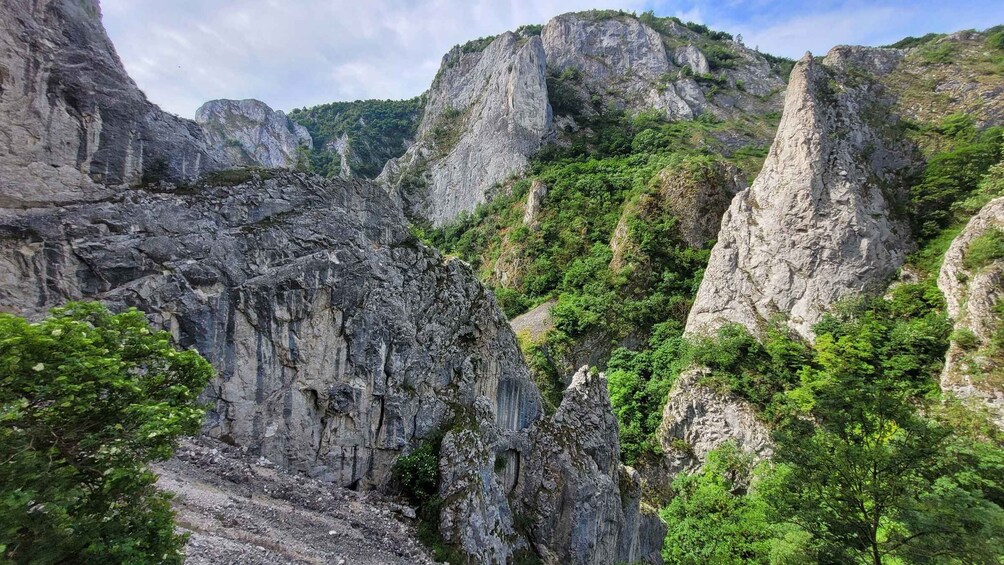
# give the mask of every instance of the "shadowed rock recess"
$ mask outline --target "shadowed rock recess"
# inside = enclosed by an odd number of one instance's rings
[[[602,377],[583,373],[575,378],[558,413],[547,419],[513,333],[493,297],[462,261],[448,260],[410,235],[400,205],[376,183],[326,180],[292,171],[230,171],[183,184],[159,183],[107,190],[100,183],[132,182],[145,169],[122,165],[153,157],[163,155],[170,178],[187,179],[208,165],[198,131],[149,105],[124,74],[101,28],[97,3],[64,1],[3,3],[5,45],[44,35],[53,41],[44,48],[5,52],[7,68],[30,70],[54,64],[46,87],[63,95],[58,109],[72,119],[66,127],[44,131],[48,147],[67,147],[90,139],[79,102],[89,100],[90,118],[103,122],[97,152],[81,161],[51,152],[3,154],[4,167],[67,166],[96,188],[92,199],[55,207],[27,206],[67,194],[65,185],[4,184],[4,197],[19,206],[0,210],[0,309],[32,317],[69,300],[100,300],[116,308],[135,305],[172,334],[180,346],[197,348],[219,372],[204,396],[214,404],[204,428],[208,434],[268,459],[282,469],[355,489],[388,487],[393,462],[431,436],[445,434],[440,461],[443,536],[476,563],[502,563],[522,549],[563,562],[598,563],[657,560],[663,530],[657,516],[639,511],[637,476],[620,465],[617,430]],[[37,122],[37,101],[53,99],[42,94],[18,107],[4,95],[2,128],[7,133]],[[71,57],[82,68],[98,69],[103,82],[80,84],[87,74],[60,74],[59,63]]]

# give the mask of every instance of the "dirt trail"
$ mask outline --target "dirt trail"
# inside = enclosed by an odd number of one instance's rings
[[[433,564],[427,553],[414,536],[413,510],[375,493],[360,493],[305,477],[282,472],[265,459],[251,457],[238,449],[204,437],[184,441],[173,459],[153,466],[160,477],[158,486],[175,494],[178,527],[191,534],[187,547],[188,563],[194,565],[240,564],[245,565],[327,564],[343,565],[370,564]]]

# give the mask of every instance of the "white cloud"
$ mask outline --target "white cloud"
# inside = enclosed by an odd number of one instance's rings
[[[191,116],[201,103],[212,98],[259,98],[279,109],[357,98],[405,98],[418,95],[429,86],[444,53],[454,45],[481,36],[495,34],[528,23],[542,23],[558,13],[612,5],[629,10],[642,10],[645,0],[511,0],[504,2],[489,0],[371,0],[367,2],[336,0],[218,0],[211,2],[192,0],[103,0],[104,22],[130,75],[155,103],[178,115]]]
[[[658,14],[676,16],[744,36],[746,44],[771,53],[799,57],[808,49],[820,55],[836,44],[855,43],[875,45],[894,41],[906,35],[987,26],[1004,21],[1004,4],[994,0],[981,0],[952,4],[935,0],[821,0],[815,3],[760,0],[355,0],[102,0],[105,24],[129,73],[154,102],[179,115],[192,116],[200,103],[213,98],[258,98],[279,109],[361,98],[404,98],[416,96],[429,87],[444,53],[453,45],[530,23],[542,23],[563,12],[595,8],[615,8],[641,12],[653,6]]]
[[[794,17],[763,28],[752,27],[740,24],[733,28],[734,32],[743,34],[745,45],[756,46],[764,52],[798,58],[809,50],[815,55],[823,55],[832,47],[839,44],[868,44],[875,34],[894,27],[893,23],[908,16],[906,10],[890,7],[867,7],[851,10],[839,10],[825,13]]]

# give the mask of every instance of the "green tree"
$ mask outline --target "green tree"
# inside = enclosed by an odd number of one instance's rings
[[[932,389],[933,360],[943,353],[943,347],[928,344],[923,325],[900,322],[886,309],[891,301],[879,301],[842,319],[830,318],[817,326],[814,363],[802,371],[802,385],[789,394],[804,411],[802,417],[794,417],[777,436],[776,460],[790,468],[785,487],[775,490],[777,515],[789,517],[818,541],[823,563],[882,563],[893,559],[929,563],[996,563],[1004,550],[1004,512],[1000,507],[1001,454],[998,447],[973,440],[929,416],[935,408],[923,395]]]
[[[205,412],[194,403],[212,376],[210,364],[194,351],[175,351],[166,332],[151,331],[142,313],[134,309],[115,315],[95,303],[77,303],[53,310],[50,318],[35,324],[11,315],[0,314],[0,479],[0,561],[22,563],[181,563],[184,538],[175,533],[168,495],[155,490],[155,476],[145,464],[171,456],[179,436],[197,432]]]

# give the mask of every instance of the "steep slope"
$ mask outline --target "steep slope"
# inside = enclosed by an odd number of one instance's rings
[[[313,145],[310,157],[311,170],[322,176],[347,178],[352,177],[375,178],[390,159],[400,157],[414,139],[422,112],[422,106],[425,100],[425,95],[407,100],[365,100],[350,102],[338,102],[290,111],[289,118],[305,126],[313,138]]]
[[[765,115],[778,110],[785,83],[785,61],[754,52],[725,34],[673,18],[641,17],[614,11],[592,11],[559,15],[543,26],[525,26],[515,32],[471,42],[448,52],[430,92],[416,143],[402,158],[390,161],[379,178],[405,199],[411,217],[441,226],[510,190],[505,181],[526,172],[528,161],[541,147],[574,145],[596,128],[595,118],[621,112],[631,116],[648,111],[669,120],[733,120],[752,114]],[[740,131],[722,140],[731,152],[747,144]],[[508,80],[514,86],[503,86],[502,80]]]
[[[738,323],[759,334],[771,318],[781,314],[798,333],[811,338],[811,327],[828,307],[845,296],[881,290],[894,275],[912,246],[907,224],[894,213],[895,200],[906,192],[905,176],[915,163],[911,146],[894,134],[899,126],[890,111],[893,100],[881,85],[870,80],[854,81],[848,74],[850,63],[879,65],[899,57],[898,52],[855,48],[837,48],[821,63],[807,54],[792,71],[779,130],[764,167],[751,187],[737,196],[723,218],[721,231],[687,322],[687,332],[711,332],[724,323]]]
[[[283,112],[273,110],[263,102],[256,100],[215,100],[204,103],[196,112],[195,120],[202,128],[214,154],[221,161],[247,166],[262,166],[268,168],[302,168],[307,166],[306,152],[312,145],[312,139],[305,127],[289,119]]]
[[[10,0],[0,5],[0,120],[5,125],[0,154],[0,192],[5,206],[30,206],[91,199],[114,192],[110,187],[162,180],[191,180],[203,172],[231,165],[209,154],[201,129],[195,123],[169,115],[150,103],[126,74],[102,26],[100,9],[97,0]]]
[[[416,143],[401,157],[388,162],[380,176],[405,203],[410,214],[439,225],[451,220],[460,212],[472,210],[488,198],[488,191],[496,184],[526,169],[529,155],[537,150],[551,127],[551,112],[547,98],[544,52],[539,36],[523,37],[507,31],[486,45],[457,46],[444,57],[440,72],[433,83],[424,109]]]
[[[159,488],[173,492],[179,528],[190,535],[185,548],[187,565],[217,565],[221,563],[239,563],[243,565],[300,565],[306,563],[344,563],[375,565],[431,565],[435,562],[417,541],[410,510],[373,492],[356,492],[304,476],[284,473],[268,460],[212,439],[201,437],[183,441],[176,458],[155,465]]]
[[[1004,427],[1004,356],[1001,351],[1004,328],[1004,315],[1001,298],[1004,294],[1004,198],[997,198],[986,205],[954,240],[946,253],[938,279],[938,287],[945,295],[949,316],[954,320],[955,330],[941,378],[942,389],[956,393],[960,397],[973,399],[985,403],[998,426]]]

